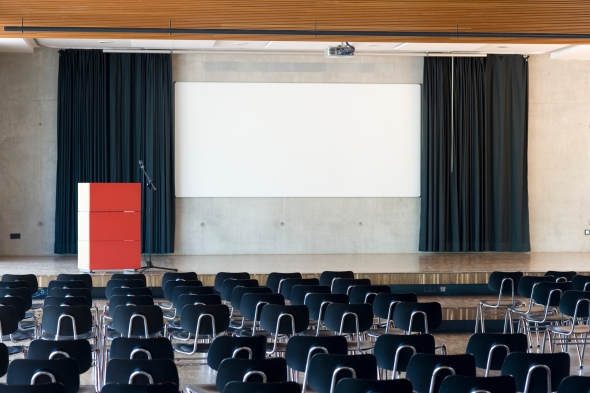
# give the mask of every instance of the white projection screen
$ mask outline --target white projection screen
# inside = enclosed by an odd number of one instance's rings
[[[175,162],[176,197],[420,197],[421,85],[415,84],[225,83],[179,82],[175,84]]]

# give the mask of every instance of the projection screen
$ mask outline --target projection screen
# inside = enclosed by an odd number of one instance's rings
[[[175,85],[175,149],[176,197],[420,197],[421,85],[395,84],[231,83],[179,82]]]

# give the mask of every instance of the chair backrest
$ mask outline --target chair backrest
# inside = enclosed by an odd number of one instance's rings
[[[409,302],[416,303],[418,302],[416,293],[379,293],[375,298],[373,304],[373,311],[376,316],[383,319],[392,319],[395,308],[398,302]]]
[[[508,355],[502,367],[501,375],[512,375],[516,382],[516,388],[518,392],[523,392],[529,371],[534,366],[538,367],[532,371],[528,393],[544,393],[548,391],[547,382],[548,378],[545,366],[550,370],[551,391],[555,391],[565,377],[569,376],[570,368],[570,358],[568,353],[562,353],[544,354],[515,352]]]
[[[80,274],[59,274],[56,279],[58,281],[81,281],[85,283],[87,288],[92,291],[93,287],[92,276],[89,274],[82,273]]]
[[[374,301],[377,294],[384,293],[388,294],[392,291],[388,285],[358,285],[353,287],[350,294],[350,304],[360,304],[367,303],[373,305]]]
[[[65,358],[64,359],[48,360],[16,359],[11,362],[8,368],[6,383],[10,385],[29,385],[33,383],[33,378],[39,371],[44,373],[35,377],[34,384],[44,384],[52,382],[57,382],[62,384],[66,393],[77,393],[80,385],[78,367],[76,360]],[[54,381],[48,374],[52,374]]]
[[[86,288],[81,288],[67,289],[61,288],[54,288],[50,291],[48,291],[48,296],[55,297],[83,297],[87,298],[90,304],[89,307],[91,306],[92,302],[92,295],[90,290]]]
[[[301,305],[305,304],[305,298],[308,294],[315,293],[326,294],[330,294],[331,290],[329,286],[313,285],[296,285],[292,287],[290,294],[290,303],[293,305]]]
[[[102,388],[101,393],[178,393],[178,386],[173,383],[167,383],[148,385],[130,385],[126,383],[112,383],[106,385]]]
[[[511,376],[481,377],[473,377],[454,375],[450,375],[445,378],[442,384],[439,393],[471,393],[475,391],[483,391],[491,393],[516,393],[516,386],[514,378]]]
[[[304,301],[304,304],[309,308],[310,318],[324,320],[325,312],[329,304],[335,303],[348,304],[349,300],[348,296],[345,294],[330,294],[312,293],[307,296]],[[322,304],[324,305],[322,308]]]
[[[268,275],[266,282],[266,286],[270,288],[273,293],[280,293],[279,287],[281,280],[289,278],[302,278],[301,273],[285,273],[273,272]]]
[[[476,371],[475,360],[472,354],[452,355],[415,354],[410,360],[407,369],[406,378],[410,380],[415,391],[419,393],[427,393],[429,392],[438,393],[441,385],[445,377],[452,374],[472,377],[476,377]],[[431,384],[433,384],[433,388],[431,390]],[[453,369],[452,373],[449,368]]]
[[[373,380],[361,379],[345,378],[340,380],[336,386],[335,393],[363,393],[384,392],[407,393],[412,393],[413,391],[411,382],[407,379],[389,380]]]
[[[577,275],[575,271],[548,271],[543,275],[548,276],[553,276],[555,281],[556,280],[561,280],[565,279],[567,281],[572,281],[573,277]]]
[[[0,300],[0,305],[5,306],[10,306],[14,307],[17,313],[17,320],[20,321],[25,318],[26,309],[25,308],[23,299],[19,297],[15,296],[13,297],[1,297]]]
[[[207,364],[214,370],[218,370],[222,361],[228,358],[249,359],[264,359],[266,355],[266,337],[262,335],[245,337],[220,336],[214,339],[207,354]]]
[[[233,289],[240,286],[243,287],[259,287],[258,280],[254,279],[229,279],[224,281],[220,294],[221,298],[226,301],[231,301],[231,297]]]
[[[115,310],[119,306],[132,305],[141,306],[150,305],[154,305],[154,299],[150,296],[112,296],[109,303],[109,310]]]
[[[174,352],[171,342],[168,338],[162,337],[146,339],[119,337],[112,341],[109,352],[109,359],[147,359],[165,359],[174,360]]]
[[[25,288],[30,291],[28,283],[25,281],[0,281],[0,288]]]
[[[320,285],[327,285],[331,287],[335,278],[353,279],[355,274],[351,271],[325,271],[321,273],[319,281],[320,281]]]
[[[281,293],[285,298],[290,300],[292,288],[297,285],[315,286],[319,285],[319,280],[316,278],[298,279],[300,278],[289,278],[284,280],[281,289]]]
[[[164,289],[168,281],[175,281],[179,280],[190,281],[194,281],[198,280],[198,276],[197,273],[193,272],[167,272],[163,274],[161,286],[163,290]]]
[[[239,382],[229,382],[225,387],[223,393],[301,393],[301,388],[299,384],[295,382],[285,382],[265,383],[243,382]]]
[[[0,393],[66,393],[64,386],[60,383],[43,383],[45,384],[29,385],[0,385]]]
[[[260,294],[248,293],[242,296],[240,306],[240,312],[243,317],[249,320],[254,321],[255,317],[259,322],[262,309],[265,304],[285,305],[285,301],[283,295],[279,294]]]
[[[148,335],[153,335],[161,331],[163,327],[163,316],[162,309],[158,306],[154,305],[132,306],[121,305],[110,311],[113,319],[112,326],[116,331],[126,337],[131,330],[130,336],[135,337],[146,337],[145,330],[147,329]]]
[[[77,362],[79,375],[89,370],[92,365],[92,355],[90,343],[86,340],[70,340],[50,341],[38,339],[31,341],[26,357],[26,359],[44,360],[70,358],[74,359]]]
[[[305,331],[309,326],[309,311],[306,306],[284,305],[269,305],[263,306],[260,318],[260,326],[265,330],[274,334],[296,334]],[[294,326],[295,330],[293,333],[293,327]]]
[[[196,287],[178,286],[174,288],[172,296],[172,300],[173,305],[177,303],[178,298],[183,295],[211,295],[215,294],[213,287],[208,287],[202,286]]]
[[[169,301],[173,301],[173,295],[176,288],[181,287],[203,287],[202,282],[198,280],[187,281],[183,280],[176,281],[174,280],[169,280],[164,288],[164,298]]]
[[[18,281],[24,281],[28,283],[28,287],[32,294],[38,292],[38,280],[35,274],[3,274],[1,280],[9,282]]]
[[[222,361],[219,367],[215,383],[218,391],[223,392],[226,385],[230,382],[238,381],[242,383],[247,375],[247,382],[264,382],[268,383],[283,382],[287,382],[287,371],[286,362],[284,358],[275,357],[277,358],[255,359],[245,359],[229,358]],[[266,380],[264,381],[260,373],[264,374]]]
[[[563,294],[560,300],[559,307],[561,313],[574,318],[577,320],[577,318],[588,318],[590,315],[590,292],[586,291],[575,291],[571,290],[563,293]]]
[[[56,336],[57,339],[63,336],[72,336],[75,340],[78,335],[90,332],[93,326],[91,309],[86,306],[47,306],[43,308],[42,329],[46,332]]]
[[[467,345],[466,353],[472,354],[475,357],[476,367],[488,370],[501,370],[507,355],[512,352],[526,352],[528,346],[526,334],[503,334],[475,333],[470,338]],[[506,346],[509,352],[507,353]]]
[[[48,292],[50,292],[55,288],[63,288],[70,289],[83,288],[88,289],[86,283],[80,280],[65,281],[55,280],[51,280],[48,285]]]
[[[557,393],[588,393],[590,390],[590,377],[584,376],[570,376],[563,379],[558,388]]]
[[[352,287],[359,285],[371,285],[370,279],[353,279],[339,278],[334,281],[332,288],[332,293],[343,293],[348,294]]]
[[[216,294],[196,295],[190,295],[186,294],[188,295],[183,295],[178,298],[175,305],[176,309],[176,315],[178,318],[181,314],[185,306],[189,305],[193,305],[197,303],[201,303],[207,305],[221,305],[222,301],[220,296]]]
[[[145,287],[127,288],[117,287],[112,289],[111,293],[111,297],[116,296],[149,296],[153,297],[151,288]]]
[[[505,272],[495,271],[491,273],[488,282],[488,288],[495,293],[499,294],[502,287],[502,295],[511,295],[513,290],[515,295],[521,278],[523,277],[523,272]],[[504,286],[501,285],[504,280]]]
[[[533,288],[536,283],[547,282],[555,282],[555,278],[552,276],[523,276],[520,280],[517,289],[517,294],[526,298],[530,298],[532,293]]]
[[[567,291],[572,289],[572,282],[542,282],[536,286],[533,298],[535,302],[540,305],[547,306],[555,307],[559,306],[559,304],[562,294]],[[551,295],[551,299],[549,299],[550,293]]]
[[[289,367],[300,372],[305,372],[312,357],[319,353],[326,353],[337,355],[346,355],[348,351],[346,338],[342,336],[294,336],[289,339],[286,349],[285,358]]]
[[[373,324],[373,317],[372,306],[369,304],[350,304],[332,303],[327,306],[324,318],[325,327],[337,333],[349,334],[350,333],[355,333],[358,325],[359,332],[367,331]]]
[[[180,325],[185,332],[196,333],[198,327],[198,335],[216,335],[226,331],[229,325],[229,309],[227,305],[198,305],[185,305],[180,315]]]
[[[4,336],[14,333],[18,330],[18,324],[19,320],[17,311],[15,307],[6,305],[0,307],[0,330],[1,330],[0,334]]]
[[[9,363],[9,356],[8,349],[6,345],[2,343],[0,343],[0,377],[2,377],[6,375]]]
[[[439,302],[417,303],[403,302],[397,304],[393,316],[394,325],[398,328],[408,332],[413,332],[428,333],[437,328],[442,324],[442,309]],[[425,323],[424,316],[426,314],[428,330]]]
[[[122,273],[114,273],[111,277],[112,280],[139,280],[143,282],[144,286],[147,286],[147,279],[145,274],[141,273],[130,274]]]
[[[228,279],[249,279],[250,277],[249,273],[245,272],[220,272],[216,274],[214,282],[214,287],[217,292],[221,292],[221,289],[224,281]]]
[[[79,296],[59,297],[50,296],[45,298],[43,305],[43,307],[50,306],[60,306],[64,305],[71,306],[81,306],[92,307],[92,302],[89,302],[88,298]]]
[[[27,310],[31,309],[32,305],[32,296],[30,291],[26,288],[0,288],[0,297],[14,296],[21,297],[23,300],[25,309]]]
[[[314,391],[320,393],[330,393],[332,386],[336,386],[339,380],[344,378],[373,379],[377,379],[377,368],[375,356],[369,354],[365,355],[342,355],[324,354],[320,353],[313,356],[310,363],[308,375],[308,386]]]
[[[233,309],[239,310],[240,308],[242,298],[244,294],[249,293],[272,293],[271,289],[267,287],[247,287],[239,286],[233,288],[230,298],[231,305]]]
[[[179,383],[179,378],[177,368],[173,360],[167,359],[154,359],[150,360],[128,359],[113,359],[108,362],[106,372],[106,376],[105,380],[107,384],[112,383],[146,385],[151,382],[147,374],[151,377],[153,384],[172,383],[178,387]],[[141,370],[142,374],[136,373]]]
[[[590,290],[590,275],[577,275],[572,278],[571,283],[572,281],[572,290],[576,290],[581,291],[586,290]]]
[[[374,354],[377,360],[377,365],[382,368],[388,370],[395,370],[399,372],[405,372],[412,356],[416,353],[435,354],[435,340],[433,336],[429,334],[409,335],[395,335],[385,334],[378,337],[375,343]]]
[[[109,301],[112,295],[112,290],[115,288],[132,288],[145,287],[143,281],[139,280],[114,280],[110,279],[107,283],[105,290],[105,296]]]

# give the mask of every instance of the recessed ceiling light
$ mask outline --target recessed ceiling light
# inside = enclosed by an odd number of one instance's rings
[[[380,44],[368,44],[368,46],[380,46]]]
[[[508,48],[508,46],[499,46],[496,48]]]
[[[234,45],[245,45],[248,43],[246,42],[238,42],[234,43]]]
[[[113,43],[113,41],[99,41],[99,43],[103,44],[108,43]]]
[[[403,43],[398,45],[393,49],[399,49],[404,46],[408,44],[407,43]]]

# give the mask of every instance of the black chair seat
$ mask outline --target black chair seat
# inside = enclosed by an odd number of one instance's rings
[[[163,310],[163,317],[166,319],[170,319],[168,320],[174,319],[177,315],[175,310]]]
[[[9,340],[20,341],[33,339],[34,335],[34,330],[17,330],[17,331],[13,333],[10,335],[4,335],[3,340],[7,341]]]
[[[14,355],[24,353],[26,349],[24,346],[7,346],[9,356],[10,355]]]
[[[242,321],[242,317],[238,319],[234,319],[230,320],[229,329],[244,329],[249,327],[250,329],[253,325],[253,321],[249,320],[246,320]]]
[[[120,333],[115,331],[116,330],[107,330],[105,336],[107,339],[112,340],[116,338],[123,337],[126,337],[126,335],[124,336]],[[157,332],[148,336],[147,338],[154,338],[162,336],[162,332]],[[78,338],[81,338],[80,334],[79,336],[78,334]],[[141,338],[146,338],[142,336]],[[135,337],[137,336],[132,336]]]
[[[155,304],[162,308],[167,309],[173,308],[172,307],[172,302],[168,301],[158,301],[160,302],[155,302]]]
[[[303,332],[302,331],[301,335],[308,336],[317,336],[321,337],[334,336],[336,335],[334,331],[328,330],[321,330],[319,331],[319,335],[317,334],[317,330],[307,330]]]
[[[86,386],[80,386],[78,390],[78,393],[96,393],[96,389],[94,386],[88,385]]]
[[[360,341],[360,351],[366,351],[371,350],[374,346],[374,342],[370,341]],[[359,346],[356,341],[347,341],[348,351],[359,351]]]
[[[214,384],[192,384],[188,385],[185,385],[185,390],[189,393],[220,393],[217,389],[216,385]]]
[[[93,332],[91,331],[86,333],[80,334],[77,335],[77,339],[92,339],[97,335]],[[56,339],[56,335],[43,331],[40,338],[44,340],[49,340],[53,341]],[[74,336],[72,336],[60,335],[60,340],[74,340]]]
[[[194,348],[194,343],[173,343],[173,348],[178,352],[192,353]],[[209,349],[210,349],[211,345],[210,343],[198,343],[197,348],[194,353],[208,353]]]
[[[488,307],[489,308],[493,308],[497,306],[498,304],[498,300],[496,299],[494,300],[481,300],[480,303],[484,306]],[[500,303],[499,308],[513,306],[512,301],[510,300],[502,300]],[[525,306],[525,303],[519,300],[515,299],[514,303],[514,307],[521,307]]]
[[[25,315],[25,319],[30,319],[35,317],[35,312],[29,311],[31,312],[26,312]]]
[[[287,347],[287,343],[280,343],[280,342],[276,344],[276,349],[274,346],[274,343],[267,343],[267,351],[272,351],[274,347],[275,349],[275,352],[285,352]]]
[[[243,329],[239,330],[237,330],[233,333],[238,337],[252,337],[252,329]],[[254,335],[259,336],[264,336],[270,339],[271,335],[272,334],[263,330],[256,330]]]
[[[386,334],[385,328],[376,328],[374,329],[370,329],[366,332],[368,336],[373,337],[378,337],[382,335]],[[389,328],[387,332],[387,334],[394,335],[403,335],[404,333],[402,330],[394,328]]]
[[[20,324],[20,328],[23,329],[31,329],[39,325],[34,321],[21,321]]]
[[[181,330],[177,331],[176,330],[168,333],[171,334],[173,339],[182,340],[194,340],[195,338],[195,334],[193,333],[188,334],[190,333]],[[202,340],[210,338],[210,336],[208,335],[199,335],[198,339]],[[218,334],[223,336],[223,333]]]

